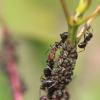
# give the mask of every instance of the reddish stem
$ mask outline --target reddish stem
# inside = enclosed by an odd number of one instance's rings
[[[6,60],[6,67],[9,79],[11,84],[13,96],[13,100],[23,100],[23,98],[21,88],[21,84],[19,75],[17,71],[17,67],[15,58],[14,53],[14,45],[11,41],[10,35],[6,27],[3,29],[4,41],[4,48]]]

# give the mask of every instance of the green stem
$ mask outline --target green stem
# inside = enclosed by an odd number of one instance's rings
[[[66,4],[65,5],[65,0],[60,0],[61,4],[63,10],[68,24],[72,24],[70,23],[72,19],[71,20],[71,15]]]
[[[74,25],[72,26],[68,26],[69,38],[70,41],[72,45],[76,45],[76,35],[78,28],[78,26]]]

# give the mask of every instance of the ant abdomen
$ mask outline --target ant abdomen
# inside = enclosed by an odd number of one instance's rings
[[[78,43],[78,47],[81,48],[85,48],[87,44],[88,43],[82,42],[79,44]]]
[[[45,77],[51,76],[51,71],[52,71],[49,67],[45,67],[47,68],[44,68],[44,73]]]
[[[86,37],[85,38],[84,42],[86,42],[90,41],[90,40],[93,36],[93,34],[92,33],[88,33]]]

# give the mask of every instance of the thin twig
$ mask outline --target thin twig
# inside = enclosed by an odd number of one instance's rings
[[[100,6],[98,6],[94,12],[90,15],[82,19],[83,20],[79,22],[78,25],[80,25],[85,22],[86,22],[91,19],[93,19],[98,15],[100,15]]]
[[[93,18],[93,19],[98,15],[100,15],[100,6],[98,6],[94,12],[90,15],[85,18],[84,21],[85,22],[86,22],[90,19]]]
[[[71,20],[72,18],[70,14],[66,4],[65,4],[64,0],[60,0],[63,10],[65,14],[66,19],[68,24],[71,24]]]
[[[97,8],[90,16],[86,17],[85,21],[83,21],[87,23],[85,24],[77,35],[78,43],[79,41],[84,34],[85,34],[86,30],[90,28],[92,22],[97,15],[100,14],[100,6],[97,7]]]
[[[75,17],[76,19],[81,16],[82,17],[85,12],[86,12],[89,7],[91,3],[91,0],[80,0],[80,1],[77,8],[76,7],[76,12]]]

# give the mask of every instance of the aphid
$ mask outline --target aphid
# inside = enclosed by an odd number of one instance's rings
[[[64,91],[64,100],[69,100],[70,96],[68,92],[66,91]]]
[[[41,98],[40,96],[40,100],[48,100],[46,96],[42,96]]]
[[[63,95],[63,91],[61,90],[57,90],[55,93],[56,97],[61,98]]]
[[[48,56],[48,61],[47,59],[48,62],[54,60],[55,59],[55,55],[58,48],[58,44],[59,46],[58,42],[56,42],[51,49],[51,50]]]
[[[44,73],[45,77],[51,76],[52,69],[48,66],[45,68],[44,69]]]
[[[71,58],[76,59],[78,58],[78,55],[76,51],[76,48],[72,50],[69,55],[70,55]]]
[[[48,89],[48,94],[47,94],[49,99],[52,99],[52,97],[56,89],[54,86]]]
[[[93,36],[94,35],[90,32],[89,32],[85,34],[84,37],[84,41],[79,44],[78,45],[79,49],[80,48],[86,49],[85,48],[87,44],[89,40],[90,41]]]

